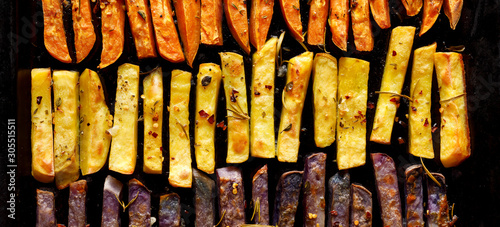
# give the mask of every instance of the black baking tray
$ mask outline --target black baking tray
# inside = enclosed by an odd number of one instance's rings
[[[463,53],[466,75],[468,110],[472,151],[471,157],[456,168],[443,168],[438,158],[424,162],[431,171],[443,173],[447,180],[449,204],[455,203],[454,213],[460,217],[455,226],[500,226],[499,206],[500,160],[500,83],[500,0],[465,0],[461,18],[455,31],[450,29],[448,20],[442,12],[431,30],[421,37],[416,36],[412,49],[437,42],[439,51],[445,51],[449,46],[466,45]],[[57,190],[54,184],[39,183],[31,176],[30,125],[30,69],[38,67],[84,71],[85,67],[96,71],[101,51],[100,29],[98,14],[94,16],[97,39],[95,47],[85,61],[79,64],[63,64],[51,57],[43,46],[43,20],[40,0],[0,1],[0,48],[2,61],[0,75],[1,130],[0,197],[0,224],[7,226],[34,226],[36,211],[36,188],[53,191],[56,196],[57,222],[63,224],[67,223],[69,189]],[[175,192],[180,195],[182,204],[181,214],[186,226],[194,226],[193,190],[170,187],[168,183],[168,158],[165,159],[163,175],[150,175],[142,173],[142,144],[143,126],[139,124],[138,162],[133,175],[123,175],[107,170],[107,164],[99,173],[80,177],[87,180],[89,188],[87,208],[88,223],[92,226],[100,226],[102,203],[102,190],[105,177],[109,174],[125,183],[132,178],[140,179],[152,192],[152,215],[157,217],[159,196],[167,192]],[[119,65],[128,62],[141,65],[141,72],[146,72],[158,66],[162,66],[165,80],[165,105],[169,103],[170,73],[174,68],[193,72],[193,85],[191,93],[191,100],[195,99],[194,80],[199,63],[213,62],[220,64],[218,52],[231,51],[244,55],[247,87],[251,77],[251,57],[243,53],[232,37],[224,21],[224,47],[209,47],[201,45],[192,70],[185,63],[173,64],[159,58],[138,61],[129,27],[126,22],[126,40],[124,52],[118,62],[103,70],[98,70],[104,85],[108,104],[113,113],[113,102],[116,89],[116,70]],[[309,89],[304,110],[298,163],[281,163],[274,159],[249,158],[246,163],[235,165],[243,170],[247,208],[247,223],[250,223],[251,178],[256,169],[265,164],[269,167],[270,208],[273,203],[276,184],[279,177],[285,171],[303,169],[303,158],[312,153],[324,151],[328,155],[326,175],[327,179],[338,171],[335,162],[335,144],[322,150],[314,145],[311,94]],[[348,52],[342,52],[330,42],[331,35],[328,31],[326,49],[335,57],[355,57],[370,61],[369,90],[368,101],[376,104],[377,97],[375,93],[380,87],[381,79],[391,29],[381,30],[372,19],[373,32],[375,36],[375,46],[372,52],[355,52],[351,30],[349,36]],[[391,146],[367,142],[367,153],[381,152],[389,154],[396,161],[400,188],[402,193],[404,168],[420,161],[407,153],[407,143],[399,144],[396,139],[401,137],[407,142],[407,128],[395,122]],[[419,28],[422,13],[414,17],[407,17],[400,0],[390,0],[392,28],[401,25],[411,25]],[[375,183],[372,163],[368,158],[365,166],[351,169],[351,181],[361,183],[375,193]],[[228,166],[225,162],[227,132],[217,127],[216,150],[216,168]],[[287,30],[277,0],[269,35],[276,36]],[[302,52],[303,48],[287,33],[282,46],[291,50],[283,52],[283,58],[288,59]],[[281,108],[281,91],[285,84],[285,78],[276,78],[275,121],[278,127]],[[7,217],[10,213],[7,209],[11,191],[12,181],[7,172],[15,168],[15,220]],[[7,142],[8,134],[14,131],[16,136],[15,167],[10,167],[8,161],[8,146],[15,143]],[[432,99],[432,121],[439,123],[437,82],[434,77]],[[373,226],[382,226],[379,205],[374,194]],[[225,115],[223,91],[219,98],[217,122],[223,121]],[[408,104],[403,101],[396,115],[405,122]],[[305,31],[307,27],[307,1],[301,1],[302,17]],[[372,125],[375,109],[367,109],[368,138]],[[439,151],[439,130],[433,134],[435,152]],[[164,147],[168,147],[168,124],[164,124]],[[302,214],[300,206],[296,216],[296,226],[302,225]],[[409,73],[407,73],[403,93],[409,94]],[[68,38],[72,37],[71,25],[65,16]],[[194,123],[194,105],[190,104],[190,120]],[[15,119],[15,129],[9,128],[8,119]],[[127,223],[128,213],[122,213],[123,223]],[[315,52],[323,52],[319,47],[308,47]],[[164,156],[168,157],[168,149],[164,149]],[[197,166],[193,154],[193,167]],[[189,134],[194,135],[192,126]],[[64,13],[69,14],[69,7]]]

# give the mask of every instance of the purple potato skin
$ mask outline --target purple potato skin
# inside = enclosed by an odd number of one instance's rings
[[[326,157],[327,157],[325,153],[316,153],[306,158],[305,163],[303,181],[304,188],[303,193],[304,216],[304,220],[303,227],[325,227],[325,209],[326,205],[325,196],[325,179]]]
[[[423,186],[422,173],[423,173],[421,165],[412,165],[405,170],[405,183],[406,213],[407,227],[416,227],[418,226],[422,227],[424,226],[423,215]]]
[[[269,225],[269,212],[268,189],[268,169],[266,164],[257,171],[253,177],[252,183],[252,199],[254,206],[257,205],[257,201],[259,201],[259,213],[254,216],[255,224]]]
[[[346,171],[338,172],[330,178],[328,183],[330,199],[329,204],[328,222],[327,225],[328,227],[349,226],[349,212],[351,196],[350,193],[350,174]]]
[[[281,176],[276,189],[276,196],[273,219],[273,225],[281,227],[285,227],[294,226],[295,220],[295,216],[297,208],[299,201],[300,191],[302,183],[302,179],[303,171],[290,171],[285,173]]]
[[[103,200],[101,226],[104,227],[117,227],[121,226],[120,212],[121,206],[118,200],[119,198],[121,201],[123,184],[112,176],[107,176],[104,186],[103,193]]]
[[[150,217],[151,219],[151,193],[141,182],[136,179],[131,179],[128,184],[128,191],[129,189],[128,199],[129,203],[136,198],[134,202],[130,204],[129,208],[129,227],[149,227],[151,224]]]
[[[215,224],[215,210],[216,186],[214,181],[210,177],[198,170],[193,169],[193,174],[195,194],[194,202],[195,206],[195,227],[213,227]]]
[[[372,227],[372,193],[362,186],[360,185],[352,184],[351,187],[352,198],[351,205],[351,214],[350,227]]]
[[[383,222],[383,226],[402,227],[402,216],[400,196],[397,174],[395,164],[392,158],[386,154],[380,153],[372,153],[371,157],[373,164],[375,175],[377,190],[378,198],[381,209],[381,217]]]
[[[449,218],[449,211],[447,197],[446,193],[447,193],[445,181],[445,177],[441,174],[437,173],[431,173],[442,186],[437,185],[430,177],[427,177],[427,192],[428,196],[427,209],[428,209],[427,224],[428,227],[433,227],[448,226]]]
[[[36,220],[36,227],[55,227],[56,225],[55,210],[55,203],[54,194],[51,192],[37,189],[36,192],[37,201]]]
[[[86,227],[86,204],[87,184],[87,180],[80,180],[70,184],[70,191],[68,203],[69,204],[68,219],[68,227]]]
[[[245,207],[244,190],[242,176],[241,171],[238,167],[231,166],[227,167],[216,169],[217,181],[218,192],[219,196],[219,213],[222,218],[220,225],[221,226],[241,227],[245,222]]]
[[[168,193],[170,194],[162,195],[160,198],[159,222],[159,227],[179,227],[181,222],[181,218],[180,213],[181,210],[180,199],[179,195],[175,193]]]

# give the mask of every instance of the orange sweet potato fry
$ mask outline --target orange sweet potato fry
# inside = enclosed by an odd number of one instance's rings
[[[157,56],[156,51],[155,43],[153,33],[153,29],[151,20],[150,9],[149,11],[147,0],[126,0],[126,7],[130,25],[137,53],[138,59],[143,59]]]
[[[422,23],[421,28],[419,34],[419,36],[421,36],[429,30],[433,25],[437,19],[439,15],[441,8],[443,4],[443,0],[424,0],[424,6]]]
[[[223,45],[222,26],[222,16],[223,12],[222,5],[222,0],[202,0],[201,7],[201,43],[209,45],[216,45],[221,46]]]
[[[454,31],[461,16],[461,13],[463,5],[463,0],[445,0],[444,3],[444,12],[445,14],[448,18],[450,22],[450,26]]]
[[[69,54],[63,22],[63,13],[62,4],[61,0],[42,0],[43,9],[44,25],[44,43],[47,50],[51,56],[60,61],[64,63],[71,63],[72,60]]]
[[[258,51],[263,47],[267,39],[268,32],[271,22],[273,14],[274,0],[253,0],[250,13],[250,42]]]
[[[388,0],[369,0],[370,4],[371,13],[372,13],[374,19],[381,29],[386,29],[391,27],[389,8],[389,4]]]
[[[224,0],[224,9],[227,22],[232,35],[243,50],[248,54],[250,53],[249,37],[248,26],[249,28],[247,17],[247,9],[246,5],[245,0]]]
[[[329,4],[329,0],[311,0],[309,16],[307,38],[307,42],[311,45],[324,45],[325,43],[326,22],[328,17]]]
[[[124,43],[124,31],[125,17],[124,4],[123,0],[117,0],[113,1],[108,1],[108,4],[103,4],[101,7],[101,22],[102,44],[101,61],[98,68],[104,68],[112,64],[119,59],[123,51]]]
[[[75,43],[76,57],[76,62],[78,63],[85,59],[88,55],[92,49],[94,45],[96,40],[96,36],[92,22],[92,17],[90,4],[90,0],[81,0],[77,1],[72,1],[72,14]]]
[[[402,0],[402,2],[406,10],[408,16],[413,16],[417,15],[420,11],[422,7],[423,3],[422,0]]]
[[[304,42],[304,37],[302,33],[302,24],[300,12],[300,0],[280,0],[280,4],[282,13],[285,21],[291,33],[292,37],[294,37],[297,41],[302,42]]]
[[[200,1],[196,0],[174,0],[174,5],[176,13],[181,40],[183,44],[184,50],[188,65],[192,67],[195,58],[199,47],[200,41],[201,21],[200,17],[201,13],[200,5]]]
[[[370,51],[373,49],[374,43],[369,13],[369,5],[368,0],[351,0],[351,8],[352,26],[354,39],[356,50],[361,51]]]
[[[340,49],[347,52],[347,45],[349,22],[349,0],[330,0],[330,8],[329,25],[331,30],[332,36],[332,42]]]
[[[175,24],[173,20],[172,13],[173,12],[170,0],[150,0],[151,10],[151,14],[154,27],[157,46],[160,56],[170,62],[177,63],[181,62],[185,60],[184,56]]]

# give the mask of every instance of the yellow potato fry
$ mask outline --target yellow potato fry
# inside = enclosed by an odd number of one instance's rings
[[[163,154],[162,135],[164,101],[163,94],[163,83],[162,70],[161,67],[155,70],[143,80],[144,97],[143,104],[144,132],[143,172],[157,175],[162,173]]]

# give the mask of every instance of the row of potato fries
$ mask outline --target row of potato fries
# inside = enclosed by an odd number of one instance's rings
[[[338,60],[326,53],[318,53],[313,59],[313,53],[307,51],[289,60],[286,85],[283,89],[281,118],[278,133],[274,129],[274,105],[276,56],[279,49],[278,38],[271,38],[253,57],[250,115],[248,106],[243,56],[229,52],[220,53],[221,66],[211,63],[200,64],[197,77],[195,106],[194,145],[197,168],[208,173],[213,173],[215,166],[215,149],[214,145],[218,92],[223,79],[226,100],[228,139],[226,163],[243,163],[251,156],[262,158],[277,158],[282,162],[296,162],[299,153],[302,111],[311,74],[313,78],[314,136],[317,147],[326,147],[337,141],[337,163],[340,170],[364,165],[366,158],[366,117],[369,69],[371,63],[359,59],[343,57]],[[57,186],[62,189],[79,177],[79,168],[84,176],[96,172],[106,163],[109,147],[109,169],[124,174],[133,174],[136,165],[137,147],[138,106],[140,73],[139,65],[123,64],[118,69],[115,111],[112,117],[106,104],[101,82],[96,72],[87,69],[79,76],[79,72],[40,68],[32,70],[32,175],[41,182],[51,182],[55,177]],[[436,44],[415,49],[410,96],[401,95],[402,88],[408,63],[411,53],[415,27],[397,27],[392,32],[370,140],[378,143],[389,144],[395,115],[402,96],[410,101],[409,118],[409,152],[417,157],[434,158],[432,141],[431,102],[432,75],[435,66],[440,91],[441,133],[441,161],[445,167],[457,166],[471,154],[466,105],[464,68],[461,55],[457,53],[436,53]],[[170,102],[167,108],[169,115],[169,183],[177,187],[191,187],[192,177],[189,107],[192,75],[189,71],[173,70],[171,74]],[[161,175],[163,158],[162,135],[164,106],[162,69],[158,68],[143,79],[144,159],[143,172]],[[53,100],[51,94],[52,87],[54,92]],[[276,132],[278,137],[275,145]],[[54,104],[52,115],[52,100]]]
[[[259,51],[264,46],[273,14],[274,0],[252,0],[251,5],[250,20],[247,19],[247,6],[245,0],[174,0],[175,15],[170,0],[150,0],[148,6],[148,0],[111,0],[100,3],[102,43],[101,62],[98,68],[104,68],[115,62],[122,55],[125,37],[125,11],[128,15],[131,30],[139,59],[157,57],[157,51],[164,59],[176,63],[186,61],[192,68],[200,43],[223,46],[222,25],[222,13],[224,7],[225,17],[232,35],[243,50],[248,54],[251,50],[250,43]],[[349,13],[351,13],[352,25],[355,46],[357,51],[372,51],[374,43],[370,18],[370,8],[374,19],[381,29],[391,28],[389,5],[389,0],[309,0],[310,7],[307,36],[307,44],[324,46],[327,20],[331,30],[333,43],[343,51],[347,50],[349,22]],[[55,58],[64,63],[71,63],[72,61],[68,48],[63,22],[63,4],[61,0],[43,0],[44,24],[44,41],[47,51]],[[74,33],[74,45],[76,53],[76,64],[84,60],[93,48],[96,40],[96,36],[92,22],[92,13],[90,0],[72,1],[72,17]],[[464,0],[423,0],[403,0],[408,16],[417,15],[424,4],[422,26],[419,35],[423,35],[434,25],[444,2],[444,12],[448,16],[451,28],[455,29],[460,17]],[[302,24],[299,0],[279,0],[284,19],[293,37],[301,43],[305,41]],[[175,24],[173,16],[176,16],[180,39]],[[184,49],[184,53],[180,41],[181,39]]]

